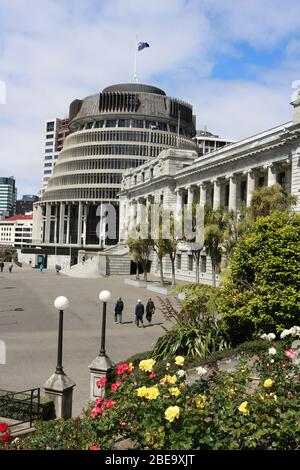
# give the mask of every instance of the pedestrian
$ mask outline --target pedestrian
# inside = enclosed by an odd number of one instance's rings
[[[122,313],[124,308],[124,304],[122,299],[123,298],[119,297],[115,305],[115,310],[114,308],[115,316],[115,324],[120,323],[121,325],[122,321]]]
[[[138,328],[139,327],[140,327],[139,323],[141,323],[141,327],[142,325],[144,328],[143,321],[144,310],[144,306],[142,303],[140,299],[138,299],[137,304],[135,308],[135,322]]]
[[[31,267],[32,265],[32,260],[30,258],[29,263]]]
[[[39,268],[41,273],[43,273],[44,266],[43,263],[40,263],[40,264]]]
[[[2,259],[0,262],[0,267],[2,273],[4,268],[4,263]]]
[[[12,273],[13,265],[12,263],[9,263],[9,272]]]
[[[155,311],[155,307],[154,303],[151,298],[150,296],[149,298],[146,307],[146,317],[148,321],[149,325],[151,325],[152,317]]]

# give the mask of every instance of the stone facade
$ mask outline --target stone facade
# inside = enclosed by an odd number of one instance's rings
[[[136,169],[128,170],[123,177],[122,188],[119,194],[120,204],[120,241],[124,243],[128,237],[130,227],[136,226],[140,220],[141,204],[157,202],[175,213],[185,204],[196,202],[202,205],[209,203],[216,209],[221,206],[228,210],[238,211],[242,203],[249,206],[253,190],[260,186],[271,186],[277,182],[285,187],[287,191],[297,197],[296,211],[300,212],[300,98],[292,103],[294,109],[293,120],[289,122],[200,157],[192,151],[173,149],[163,151],[155,158]],[[182,243],[179,247],[176,266],[179,277],[193,279],[195,275],[192,257],[188,244]],[[200,279],[207,284],[211,281],[211,263],[203,251],[200,262]],[[152,272],[158,272],[158,261],[153,257],[151,267]],[[165,259],[165,270],[170,273],[170,263]]]

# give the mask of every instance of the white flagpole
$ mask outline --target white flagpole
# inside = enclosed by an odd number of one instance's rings
[[[137,74],[137,48],[138,40],[138,36],[136,36],[135,46],[134,61],[134,70],[133,79],[133,83],[138,83]]]

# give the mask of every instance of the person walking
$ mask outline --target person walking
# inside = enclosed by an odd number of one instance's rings
[[[0,267],[2,273],[4,268],[4,263],[2,259],[0,262]]]
[[[146,318],[148,321],[149,325],[151,325],[152,317],[155,311],[155,307],[154,303],[151,298],[150,296],[149,298],[146,307]]]
[[[12,263],[9,263],[9,272],[12,273],[13,265]]]
[[[139,327],[140,327],[139,323],[141,323],[141,327],[142,325],[144,328],[143,321],[144,310],[144,306],[142,303],[140,299],[138,299],[137,304],[135,308],[135,322],[138,328]]]
[[[115,324],[120,323],[121,325],[122,321],[122,313],[124,308],[124,304],[122,299],[123,298],[119,297],[115,305],[115,310],[114,308],[115,316]]]
[[[44,267],[43,263],[40,263],[39,269],[42,274],[43,272]]]

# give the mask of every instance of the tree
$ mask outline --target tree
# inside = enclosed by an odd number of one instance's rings
[[[252,227],[251,232],[245,234],[239,241],[234,255],[231,261],[231,273],[221,290],[221,295],[219,303],[219,310],[223,315],[223,321],[232,341],[238,343],[251,338],[260,331],[269,332],[278,332],[285,328],[289,328],[294,325],[299,325],[300,319],[300,274],[299,270],[300,262],[300,216],[286,211],[281,212],[277,211],[265,217],[259,217]]]
[[[147,283],[147,271],[151,253],[153,248],[153,241],[150,239],[130,239],[126,242],[129,248],[129,252],[136,264],[141,264],[143,269],[144,275],[144,279]]]
[[[270,214],[275,211],[289,211],[296,202],[296,197],[287,193],[287,190],[277,183],[269,187],[264,186],[256,189],[252,195],[250,209],[250,214],[252,219],[255,220],[261,216],[266,216]]]
[[[212,273],[213,287],[216,287],[216,272],[218,268],[220,268],[223,252],[223,248],[224,236],[227,225],[226,215],[223,208],[220,208],[216,210],[212,210],[211,207],[207,206],[205,216],[204,244],[207,252],[211,259],[212,269]]]

